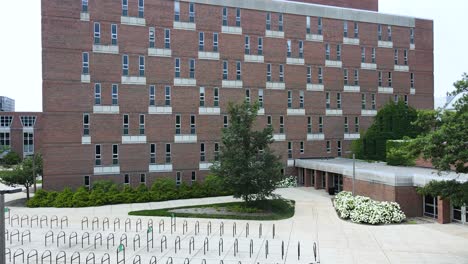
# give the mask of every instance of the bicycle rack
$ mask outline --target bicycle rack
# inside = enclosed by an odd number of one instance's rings
[[[246,238],[249,236],[249,232],[250,228],[249,223],[246,223]]]
[[[127,227],[128,225],[128,230],[131,230],[131,219],[127,218],[125,222],[125,232],[127,232]]]
[[[94,217],[92,221],[92,229],[94,232],[95,228],[94,230],[95,226],[94,228],[95,224],[96,224],[96,229],[99,229],[99,219],[98,217]]]
[[[152,219],[149,219],[147,223],[147,228],[152,227],[154,226],[153,221]]]
[[[96,250],[97,246],[97,242],[99,239],[99,243],[101,247],[102,245],[102,235],[99,231],[94,237],[94,247]]]
[[[319,250],[317,243],[318,242],[314,242],[314,243],[313,247],[314,259],[316,263],[320,263]]]
[[[220,225],[220,236],[223,236],[224,234],[224,222],[221,222]]]
[[[7,207],[5,207],[5,220],[8,220],[8,222],[11,226],[11,219],[10,215],[11,213],[11,209]]]
[[[195,235],[198,235],[199,231],[199,221],[196,221],[195,226]]]
[[[126,234],[122,234],[121,238],[120,239],[120,244],[123,244],[123,241],[125,241],[125,247],[129,246],[128,245],[127,239],[127,235]]]
[[[185,232],[188,232],[188,225],[187,220],[184,220],[183,225],[183,233],[185,236]]]
[[[133,264],[141,264],[141,256],[140,255],[136,255],[133,261]]]
[[[21,244],[24,245],[24,238],[27,237],[28,237],[30,243],[31,241],[31,234],[30,230],[26,230],[22,232],[21,237]]]
[[[10,248],[6,248],[5,251],[5,259],[7,255],[8,257],[8,261],[11,262],[11,249]]]
[[[224,261],[222,260],[221,259],[219,264],[224,264]]]
[[[90,264],[91,259],[92,260],[92,264],[95,264],[95,254],[92,252],[90,252],[86,258],[86,264]]]
[[[136,224],[136,232],[139,232],[139,229],[141,232],[142,228],[142,221],[139,217],[139,219],[137,219]]]
[[[125,246],[122,244],[120,244],[117,249],[116,253],[117,263],[118,264],[122,263],[125,264]],[[123,255],[123,258],[121,259],[119,258],[120,254],[121,251]]]
[[[24,263],[24,250],[20,248],[14,252],[13,257],[13,264],[17,263],[16,262],[16,257],[21,256],[22,258],[22,263]]]
[[[30,258],[31,258],[35,257],[36,259],[35,263],[38,263],[38,251],[34,249],[30,251],[27,256],[27,264],[29,264],[29,262]]]
[[[206,264],[206,259],[202,259],[202,263],[200,264]]]
[[[109,229],[109,218],[107,217],[106,216],[103,220],[102,226],[104,232],[105,231],[105,227],[107,224],[107,229]]]
[[[189,241],[189,254],[191,255],[193,249],[194,252],[195,248],[195,242],[194,237],[191,237]]]
[[[163,242],[165,246],[166,251],[167,249],[167,238],[164,234],[163,237],[161,239],[161,254],[163,251]]]
[[[180,236],[177,236],[175,240],[175,253],[177,253],[177,245],[180,251],[181,248],[180,241]]]
[[[52,239],[52,245],[54,242],[54,234],[52,230],[48,231],[45,235],[44,240],[45,247],[47,248],[47,239],[50,238]]]
[[[113,233],[110,233],[107,237],[106,241],[107,243],[107,250],[109,250],[109,241],[112,240],[112,246],[115,246],[115,237]]]
[[[263,228],[262,229],[262,224],[260,224],[259,227],[259,238],[263,237],[262,236],[262,232]]]
[[[148,229],[146,233],[147,243],[147,252],[149,252],[150,246],[150,242],[151,244],[151,248],[154,248],[154,237],[153,226],[151,225],[148,225]],[[149,222],[147,223],[149,224]]]
[[[169,257],[167,261],[166,260],[166,264],[173,264],[173,260],[172,257]]]
[[[90,236],[88,232],[86,232],[82,234],[81,242],[82,246],[83,249],[84,247],[84,240],[87,239],[87,244],[89,247],[90,243]]]
[[[212,230],[212,224],[210,220],[207,225],[207,236],[209,236],[211,234]]]
[[[73,264],[74,260],[78,260],[78,264],[80,264],[80,258],[81,260],[80,253],[78,252],[74,252],[70,258],[70,264]]]
[[[272,231],[272,238],[275,239],[275,233],[276,229],[275,228],[275,224],[273,224]]]
[[[11,216],[10,224],[12,228],[13,226],[13,221],[17,220],[15,221],[17,221],[17,225],[19,225],[19,217],[16,213],[15,215]]]
[[[67,216],[63,216],[60,220],[60,225],[62,230],[63,228],[63,223],[67,223],[66,224],[67,229],[69,225],[69,221]]]
[[[42,215],[44,216],[41,216],[40,221],[40,228],[43,228],[43,224],[45,221],[45,226],[48,226],[48,217],[46,215]]]
[[[50,227],[52,228],[53,226],[54,221],[56,225],[57,228],[58,226],[58,217],[55,215],[54,214],[51,218],[50,223],[51,221]]]
[[[265,259],[267,259],[269,254],[269,244],[268,240],[266,240],[265,247]]]
[[[234,244],[234,256],[236,256],[238,252],[238,240],[236,237]]]
[[[65,264],[66,262],[66,253],[64,251],[60,251],[56,256],[56,263],[59,263],[60,260],[63,260]]]
[[[176,218],[174,214],[172,214],[171,217],[171,234],[176,231]]]
[[[10,232],[10,244],[11,246],[13,237],[15,237],[16,235],[18,243],[20,240],[20,234],[18,229],[16,229]]]
[[[207,236],[204,241],[204,255],[206,255],[206,252],[209,251],[209,240]]]
[[[184,261],[184,264],[190,264],[190,261],[187,257]]]
[[[141,242],[140,235],[138,234],[136,234],[133,239],[133,247],[135,252],[136,250],[136,242],[138,242],[138,248],[142,247],[141,246],[141,244],[140,240]]]
[[[235,221],[233,224],[233,237],[235,237],[237,232],[237,226]]]
[[[75,245],[79,244],[78,243],[78,237],[76,232],[72,232],[69,237],[69,248],[71,248],[72,244],[72,240],[75,239]]]
[[[301,250],[301,246],[299,241],[298,243],[298,260],[300,260]]]
[[[44,264],[44,260],[47,258],[49,258],[49,264],[52,264],[52,254],[50,250],[46,250],[46,252],[45,250],[41,256],[41,264]]]
[[[26,224],[29,225],[29,216],[27,215],[23,215],[21,218],[20,223],[20,227],[23,227],[23,222],[26,221]]]
[[[33,225],[34,220],[36,223],[36,227],[40,226],[39,225],[39,219],[38,215],[34,215],[31,217],[30,224],[31,229]]]
[[[101,264],[105,264],[103,263],[107,262],[107,264],[110,264],[110,255],[107,253],[106,253],[102,256],[101,260]]]
[[[57,247],[61,246],[60,245],[60,239],[63,238],[63,244],[67,243],[65,241],[65,232],[61,231],[60,232],[59,234],[58,232],[57,239]]]
[[[282,259],[284,259],[284,253],[285,255],[284,248],[284,241],[282,241],[281,250],[282,255]]]
[[[120,218],[115,218],[114,221],[114,225],[113,223],[114,227],[114,232],[116,232],[116,225],[118,225],[118,229],[120,230]]]
[[[8,241],[9,239],[9,231],[7,228],[5,231],[6,240]]]
[[[253,241],[251,238],[249,248],[249,257],[252,258],[252,256],[254,249]]]
[[[154,256],[152,256],[149,262],[149,264],[157,264],[157,258]]]
[[[89,223],[88,216],[87,218],[86,216],[82,218],[81,223],[81,229],[84,230],[84,224],[86,224],[86,228],[88,229],[89,227]]]
[[[163,232],[164,230],[164,221],[162,218],[159,222],[159,234],[161,234],[161,225],[162,227]]]
[[[224,252],[224,243],[223,238],[220,238],[219,242],[218,247],[219,256],[221,256],[221,252]]]

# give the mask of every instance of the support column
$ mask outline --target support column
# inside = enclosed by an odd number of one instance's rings
[[[304,171],[304,178],[305,184],[304,182],[305,187],[311,187],[310,178],[310,169],[303,169]]]
[[[442,224],[446,224],[451,222],[451,212],[450,201],[445,199],[446,200],[443,199],[439,196],[438,198],[437,196],[438,214],[438,220],[437,218],[438,223]]]
[[[330,186],[331,188],[331,184],[329,172],[325,172],[325,190],[327,193]]]
[[[315,181],[314,188],[318,190],[319,189],[321,188],[322,184],[321,173],[323,172],[316,170],[315,169],[313,177],[315,177],[314,183]]]
[[[4,264],[6,263],[5,246],[6,246],[5,239],[5,204],[4,195],[3,192],[0,196],[0,222],[0,264]]]

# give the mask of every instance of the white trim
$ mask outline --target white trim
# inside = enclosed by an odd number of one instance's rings
[[[344,139],[347,140],[353,140],[360,139],[360,134],[358,133],[345,133],[344,135]]]
[[[120,174],[120,166],[95,166],[94,169],[94,175],[99,175],[116,174]]]
[[[342,61],[336,61],[330,60],[326,60],[325,62],[325,66],[328,67],[338,68],[342,68]]]
[[[174,138],[174,142],[177,143],[196,143],[197,141],[197,135],[175,135]]]
[[[94,107],[93,105],[93,113],[96,114],[119,114],[119,106],[99,106],[95,105]]]
[[[377,110],[361,110],[361,116],[376,116],[377,114]]]
[[[220,53],[218,52],[209,52],[199,51],[198,53],[198,57],[199,59],[210,60],[219,60],[220,58]]]
[[[195,31],[196,29],[196,23],[190,22],[186,22],[174,21],[173,24],[173,28],[175,29],[188,30]]]
[[[409,66],[405,65],[395,65],[394,67],[394,71],[403,72],[409,72]]]
[[[172,107],[170,106],[149,106],[148,109],[148,114],[172,114]]]
[[[393,94],[393,88],[391,87],[378,87],[378,93],[387,94]]]
[[[90,21],[90,14],[87,12],[81,12],[80,15],[80,20],[83,21]]]
[[[115,45],[108,45],[94,44],[93,47],[93,52],[95,53],[112,54],[119,54],[119,46]]]
[[[367,70],[376,70],[377,68],[377,64],[373,63],[361,63],[361,68]]]
[[[344,37],[343,40],[343,44],[352,45],[360,45],[360,41],[359,38],[350,38]]]
[[[410,50],[415,50],[416,48],[415,44],[410,44]]]
[[[146,20],[143,18],[133,17],[125,16],[121,16],[121,24],[137,26],[146,26]]]
[[[90,83],[90,74],[81,74],[81,82],[84,83]]]
[[[199,165],[199,170],[204,170],[202,171],[210,170],[210,167],[213,166],[213,163],[204,162],[200,162]]]
[[[196,86],[197,82],[197,80],[196,79],[186,78],[174,78],[174,86]]]
[[[312,91],[323,92],[324,90],[324,85],[322,84],[307,84],[307,86],[306,90],[308,91]]]
[[[288,159],[287,163],[287,167],[294,167],[295,161],[294,159]]]
[[[227,34],[232,34],[241,35],[242,33],[242,27],[230,26],[222,26],[222,28],[221,32]]]
[[[220,115],[220,107],[199,107],[199,115]]]
[[[91,136],[82,136],[82,137],[81,141],[83,145],[90,144],[91,144]]]
[[[414,88],[410,88],[410,93],[411,95],[415,95],[416,93],[416,89]]]
[[[284,90],[285,88],[285,83],[283,82],[267,82],[266,85],[266,89],[280,90]]]
[[[383,48],[393,48],[393,42],[391,41],[378,41],[378,47]]]
[[[171,164],[150,164],[148,170],[150,172],[172,172],[173,170],[173,165]]]
[[[172,52],[171,49],[166,49],[152,48],[148,48],[148,56],[165,57],[170,57],[172,56]]]
[[[326,111],[326,115],[329,116],[342,116],[343,112],[341,109],[327,109]]]
[[[321,141],[325,140],[325,135],[322,133],[318,133],[316,134],[307,134],[307,141]]]
[[[265,35],[265,37],[276,38],[284,38],[284,31],[280,31],[266,30]]]
[[[122,144],[145,144],[147,143],[147,139],[146,136],[122,136]]]
[[[306,34],[306,41],[319,42],[323,42],[323,35],[313,34]]]
[[[243,88],[243,81],[239,80],[223,80],[222,83],[222,88]]]
[[[286,135],[284,134],[274,134],[273,137],[274,140],[277,141],[285,141],[286,139]]]
[[[260,63],[264,63],[264,56],[262,55],[244,55],[244,61],[247,62]]]
[[[287,60],[286,64],[293,65],[303,65],[305,64],[305,60],[302,58],[287,58]]]
[[[122,84],[139,85],[146,85],[146,77],[138,76],[122,76],[121,78],[121,82]]]
[[[305,109],[294,109],[288,108],[287,111],[287,115],[290,116],[304,116],[305,114]]]
[[[345,85],[343,91],[346,92],[360,92],[360,86],[353,86]]]

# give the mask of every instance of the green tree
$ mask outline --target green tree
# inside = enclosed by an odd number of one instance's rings
[[[212,168],[212,172],[222,178],[227,188],[232,189],[235,198],[241,198],[247,202],[255,200],[262,200],[272,195],[272,192],[276,189],[278,182],[282,179],[280,158],[274,154],[269,145],[273,142],[273,129],[268,127],[258,131],[254,129],[254,124],[257,116],[258,104],[252,105],[246,102],[242,104],[235,105],[230,103],[228,109],[230,124],[228,128],[224,128],[222,132],[222,144],[219,159]]]
[[[9,167],[20,164],[21,162],[21,158],[16,152],[12,151],[9,151],[2,159],[2,163],[7,167]]]
[[[11,186],[16,186],[20,185],[25,187],[27,192],[27,198],[29,201],[30,195],[29,189],[33,184],[33,180],[32,171],[31,171],[26,168],[21,164],[14,168],[13,172],[8,174],[3,175],[0,181],[6,185]]]

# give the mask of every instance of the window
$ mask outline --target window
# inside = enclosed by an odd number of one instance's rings
[[[240,27],[241,25],[241,10],[240,8],[236,8],[236,27]]]
[[[87,188],[91,187],[90,186],[90,176],[84,176],[84,186]]]
[[[323,118],[321,115],[319,118],[319,133],[323,133]]]
[[[344,25],[343,36],[347,38],[348,36],[348,25],[347,21],[344,21]]]
[[[101,145],[95,145],[95,164],[96,166],[100,166],[101,164]]]
[[[223,7],[222,16],[222,24],[223,26],[227,26],[228,24],[228,11],[226,7]]]
[[[338,96],[336,98],[337,102],[337,109],[341,109],[341,93],[337,93],[336,95]]]
[[[84,75],[88,75],[89,73],[89,53],[87,52],[83,52],[82,55],[82,74]]]
[[[362,93],[361,98],[361,109],[365,110],[366,108],[366,94],[364,93]]]
[[[170,164],[172,159],[171,158],[171,145],[170,143],[166,143],[165,161],[166,164]]]
[[[354,22],[354,38],[359,38],[359,24],[356,22]]]
[[[337,141],[337,156],[340,157],[342,156],[342,150],[341,141]]]
[[[21,116],[20,119],[23,127],[34,127],[36,119],[36,116]]]
[[[301,39],[299,42],[299,58],[303,58],[304,56],[304,47],[303,42]]]
[[[140,135],[144,135],[145,133],[145,116],[144,114],[140,114],[139,117],[139,133]]]
[[[89,136],[90,130],[89,132],[90,127],[90,123],[89,114],[85,113],[84,115],[83,113],[83,136]]]
[[[94,44],[100,44],[100,23],[96,22],[94,24]]]
[[[378,27],[378,40],[381,41],[382,39],[382,25],[379,24]]]
[[[327,43],[325,47],[326,53],[326,60],[330,60],[330,44]]]
[[[199,32],[199,51],[204,51],[204,32]]]
[[[170,49],[170,29],[165,29],[165,49]]]
[[[388,34],[387,37],[388,41],[392,41],[392,28],[393,27],[389,26],[387,28],[388,33],[386,34]]]
[[[145,76],[145,57],[143,56],[139,56],[139,76],[141,77]]]
[[[213,52],[218,52],[218,33],[213,33]]]
[[[404,51],[404,65],[408,65],[408,51],[406,48]]]
[[[176,58],[175,61],[175,78],[180,78],[180,58]]]
[[[311,33],[310,20],[310,16],[307,16],[306,19],[306,33],[309,34]]]
[[[144,18],[144,0],[139,0],[138,3],[138,17],[140,18]]]
[[[112,159],[113,165],[117,165],[119,164],[118,155],[118,145],[114,144],[113,146],[112,144]]]
[[[383,86],[383,74],[380,70],[378,73],[378,86],[381,87]]]
[[[344,133],[349,133],[349,128],[348,117],[344,117]]]
[[[326,109],[330,109],[330,103],[331,105],[330,97],[330,93],[328,92],[326,92]]]
[[[259,89],[258,92],[258,100],[259,106],[260,108],[264,108],[264,94],[263,89]]]
[[[190,132],[192,135],[196,134],[196,119],[195,115],[191,115],[190,118]]]
[[[245,101],[248,103],[252,102],[251,101],[250,93],[250,89],[246,89],[245,92]]]
[[[94,89],[94,93],[95,97],[94,104],[96,105],[100,105],[101,103],[101,85],[100,83],[96,83]]]
[[[129,185],[130,183],[130,178],[129,174],[125,174],[124,177],[124,185]]]
[[[10,133],[6,132],[0,132],[0,146],[5,147],[3,146],[9,147],[11,146]]]
[[[194,23],[195,21],[195,7],[194,3],[190,2],[189,5],[189,22]]]
[[[83,0],[81,1],[82,3],[82,11],[83,13],[87,13],[88,11],[88,0]]]
[[[336,48],[337,52],[337,61],[341,61],[341,46],[339,43]]]
[[[330,141],[326,141],[326,151],[327,153],[331,153],[331,142]]]
[[[223,61],[223,80],[227,80],[228,78],[228,61]]]
[[[206,158],[205,148],[205,144],[203,143],[201,143],[200,146],[200,162],[205,162]]]
[[[307,117],[307,133],[311,134],[312,132],[312,117],[308,116],[310,117]]]
[[[123,133],[124,135],[128,135],[129,133],[129,116],[130,115],[127,114],[123,115]]]
[[[189,76],[191,79],[195,79],[195,59],[190,59],[189,62]]]
[[[372,63],[376,63],[376,48],[372,48]]]
[[[125,53],[122,57],[122,75],[124,76],[128,76],[129,70],[129,64],[128,55],[125,55]]]
[[[359,117],[355,117],[355,133],[359,133]]]
[[[288,144],[288,159],[292,159],[293,157],[293,147],[292,142],[289,141]]]
[[[178,171],[177,173],[176,171],[176,184],[178,187],[181,183],[182,179],[182,173]]]
[[[292,108],[292,91],[290,90],[288,90],[287,95],[288,95],[288,99],[287,104],[288,108]]]
[[[404,95],[404,101],[405,105],[408,105],[408,95]]]
[[[348,85],[348,78],[349,80],[348,75],[348,69],[343,69],[344,81],[344,85]]]
[[[116,84],[112,84],[112,105],[118,105],[118,85]]]
[[[415,38],[414,40],[415,35],[415,31],[414,30],[416,29],[412,28],[410,30],[410,44],[415,44]]]
[[[214,157],[215,161],[219,161],[219,143],[214,143]]]
[[[12,116],[0,116],[0,127],[10,127],[12,122],[13,118]]]
[[[354,69],[354,86],[359,86],[359,71],[358,69]]]
[[[155,89],[156,91],[155,85],[150,85],[149,90],[149,105],[151,106],[155,106]]]
[[[144,173],[140,174],[140,184],[146,184],[146,174],[142,174]]]
[[[287,57],[290,58],[292,53],[291,40],[287,40]]]
[[[171,104],[171,87],[169,86],[165,86],[165,106],[170,106]]]
[[[229,116],[225,115],[223,117],[223,127],[226,128],[228,127],[228,117]]]
[[[312,83],[312,68],[313,67],[309,66],[307,68],[307,83],[310,84]]]
[[[303,109],[304,107],[304,91],[300,91],[299,102],[299,108]]]
[[[245,53],[246,55],[250,55],[250,38],[249,36],[245,36]]]
[[[270,128],[272,128],[272,117],[271,116],[267,116],[267,126]]]
[[[205,89],[204,87],[200,87],[199,92],[199,105],[200,107],[204,107],[205,105]]]
[[[397,103],[398,103],[399,100],[398,95],[394,95],[394,102]]]
[[[364,63],[366,62],[366,58],[365,49],[364,47],[361,47],[361,62]]]
[[[318,82],[319,84],[323,84],[323,71],[322,67],[319,67],[318,70]]]
[[[214,90],[214,98],[213,103],[214,107],[219,107],[219,88],[215,87]]]
[[[174,3],[174,21],[180,21],[180,2],[177,0]]]
[[[156,144],[152,143],[151,145],[150,143],[150,164],[156,164]]]
[[[266,15],[266,30],[271,30],[271,14],[269,11]]]
[[[392,87],[392,72],[388,72],[388,86],[391,87]]]
[[[411,73],[410,76],[410,86],[411,88],[415,88],[415,82],[414,73]]]
[[[323,26],[322,19],[320,16],[318,19],[318,29],[317,33],[318,35],[322,35],[323,30]]]
[[[279,32],[283,31],[283,14],[278,14],[279,18],[278,16],[278,31],[281,31]]]
[[[284,82],[284,66],[285,65],[281,64],[279,66],[279,80],[280,82]]]
[[[242,62],[238,61],[236,63],[236,78],[237,80],[241,80],[241,63]]]
[[[372,110],[376,110],[376,96],[375,94],[371,94],[371,108]]]
[[[128,16],[128,0],[122,0],[122,16]]]
[[[271,64],[269,64],[271,63],[267,64],[267,82],[271,82]]]
[[[397,65],[398,65],[398,51],[396,48],[394,51],[394,64]]]
[[[180,135],[181,133],[181,117],[180,115],[176,115],[175,118],[175,133],[176,135]]]
[[[196,182],[196,172],[194,171],[192,171],[191,177],[191,181],[194,182]]]
[[[24,133],[23,134],[23,150],[24,154],[33,154],[34,152],[34,135],[35,134],[26,132]]]
[[[284,116],[280,116],[280,134],[284,134]]]

